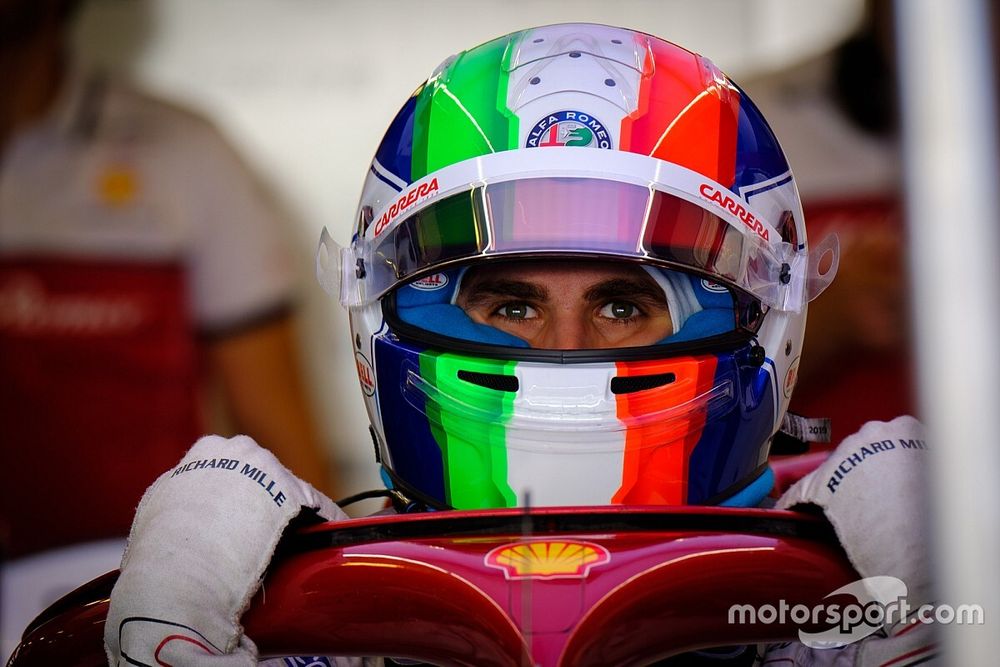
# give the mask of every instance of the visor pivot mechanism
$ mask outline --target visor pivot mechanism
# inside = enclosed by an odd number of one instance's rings
[[[781,284],[785,285],[789,284],[791,277],[791,266],[787,263],[782,263],[780,270],[779,276],[779,280]]]
[[[355,275],[357,279],[364,279],[366,275],[366,270],[364,260],[359,257],[356,261]]]
[[[766,353],[763,347],[754,338],[751,343],[748,360],[751,365],[758,367],[762,366],[764,364],[766,357]]]

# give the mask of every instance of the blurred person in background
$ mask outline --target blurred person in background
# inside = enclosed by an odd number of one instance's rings
[[[892,9],[890,0],[867,0],[859,28],[832,51],[779,72],[746,83],[744,87],[771,122],[796,171],[805,212],[813,235],[837,232],[843,248],[840,277],[823,298],[810,308],[810,328],[795,397],[790,408],[793,412],[831,418],[834,441],[857,430],[866,421],[914,413],[911,336],[908,315],[904,225],[902,211]]]
[[[0,492],[0,545],[6,560],[2,590],[4,654],[34,613],[94,574],[116,567],[131,519],[143,490],[204,431],[206,384],[220,386],[234,429],[265,442],[302,477],[330,492],[333,488],[308,409],[299,369],[292,320],[293,272],[282,239],[284,221],[232,149],[209,122],[192,113],[138,93],[107,76],[75,69],[66,44],[77,0],[0,0],[0,70],[5,89],[0,101],[0,435],[6,479]],[[43,551],[107,538],[92,551],[85,547],[45,570]]]

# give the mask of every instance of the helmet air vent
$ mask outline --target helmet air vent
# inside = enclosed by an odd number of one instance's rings
[[[627,394],[652,389],[670,384],[674,382],[676,378],[674,373],[663,373],[659,374],[634,376],[621,376],[612,378],[610,385],[612,393],[617,394]]]
[[[465,381],[479,386],[497,391],[508,392],[517,392],[519,388],[518,377],[511,375],[507,375],[477,372],[464,370],[459,370],[457,373],[458,378]]]

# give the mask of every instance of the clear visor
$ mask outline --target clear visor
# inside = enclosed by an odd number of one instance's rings
[[[813,250],[811,257],[788,242],[767,242],[754,232],[755,218],[735,201],[730,207],[734,220],[727,220],[688,199],[663,190],[659,184],[641,185],[599,178],[550,176],[488,183],[434,201],[342,256],[340,299],[347,306],[371,303],[405,282],[479,257],[567,255],[610,256],[690,270],[751,294],[769,307],[797,312],[828,285],[836,271],[836,238]],[[824,272],[819,272],[819,260],[829,254]]]

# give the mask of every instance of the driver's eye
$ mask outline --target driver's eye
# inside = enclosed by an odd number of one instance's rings
[[[632,317],[637,314],[637,309],[634,304],[627,302],[615,301],[607,304],[602,308],[599,314],[603,317],[614,319],[626,319]]]
[[[496,311],[499,315],[508,319],[519,320],[534,318],[536,314],[534,308],[525,303],[510,303],[502,306]]]

